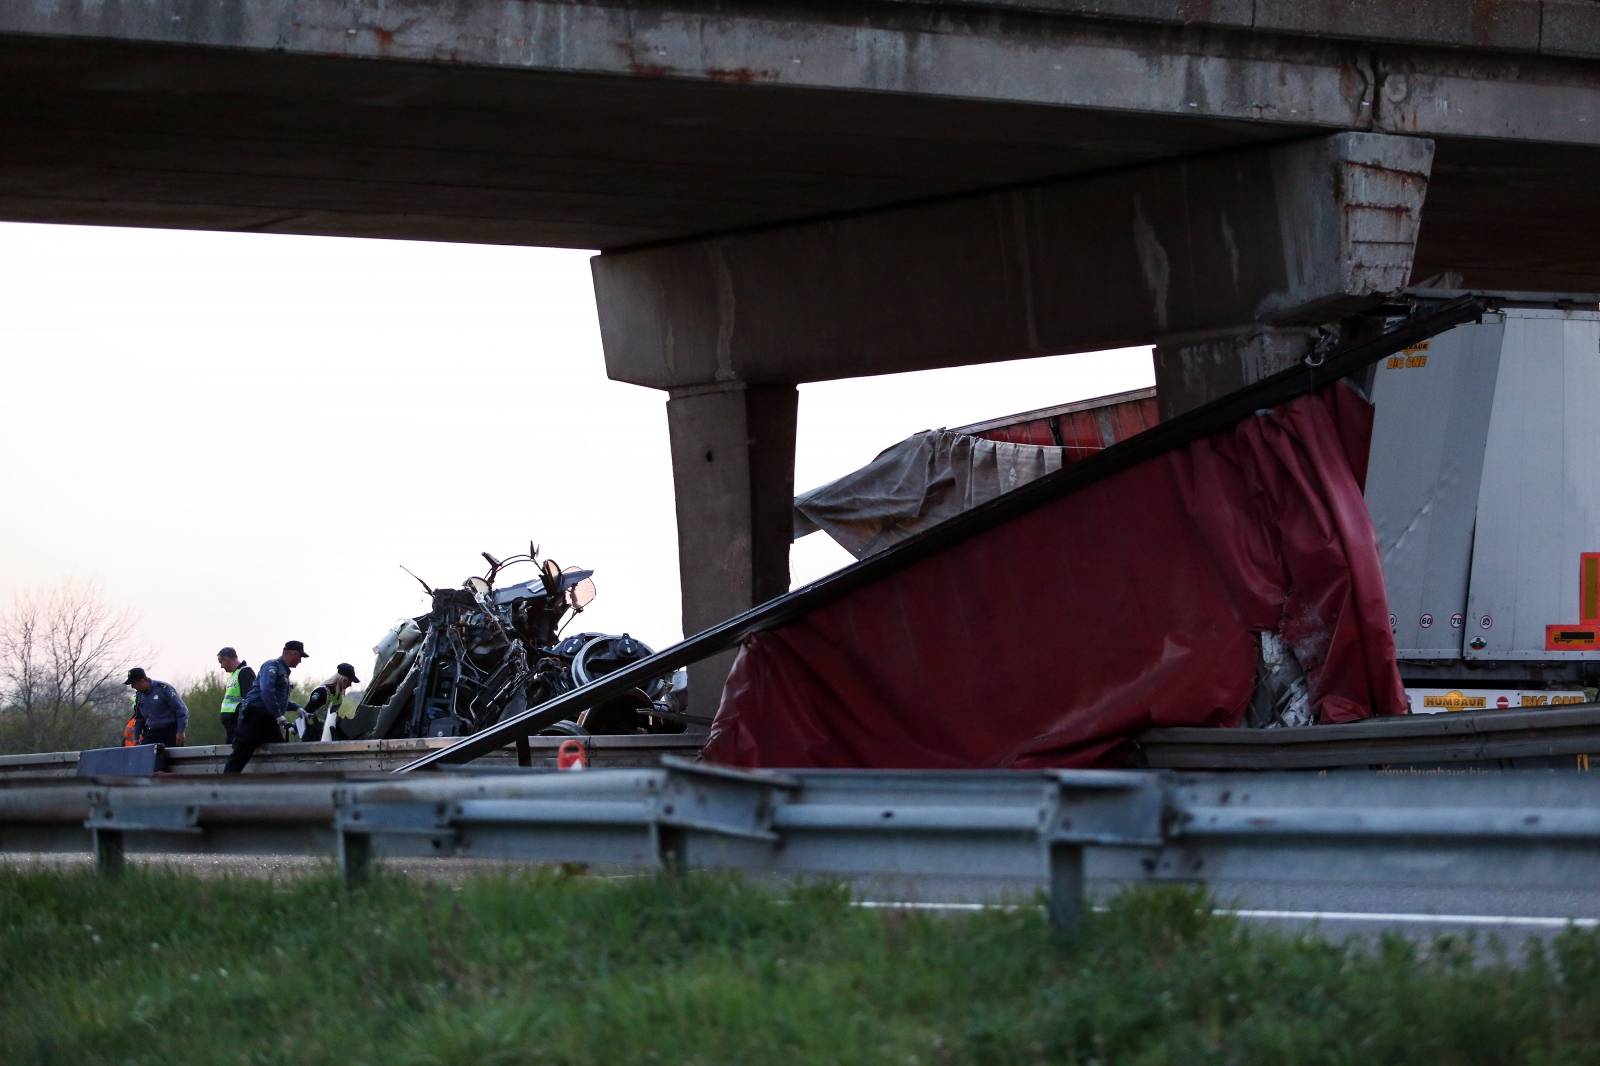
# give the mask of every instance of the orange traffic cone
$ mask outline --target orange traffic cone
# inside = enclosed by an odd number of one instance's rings
[[[587,755],[583,742],[575,738],[564,740],[559,746],[557,752],[557,770],[583,770],[587,768]]]

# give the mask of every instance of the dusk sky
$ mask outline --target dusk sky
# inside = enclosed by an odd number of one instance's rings
[[[586,252],[383,241],[0,224],[0,345],[8,372],[0,439],[0,493],[8,519],[0,536],[0,607],[20,593],[73,580],[98,583],[108,605],[133,609],[151,675],[179,683],[215,669],[215,649],[229,643],[257,665],[293,637],[313,653],[305,676],[324,676],[345,659],[366,678],[374,644],[397,618],[425,610],[425,597],[402,563],[433,584],[455,584],[484,568],[477,552],[516,553],[531,538],[560,563],[595,569],[599,598],[568,630],[628,631],[660,649],[681,635],[674,512],[663,393],[606,379]],[[1148,349],[1129,350],[801,386],[796,484],[800,491],[852,470],[907,434],[1152,384]],[[796,543],[792,566],[796,585],[850,562],[850,556],[819,533]]]

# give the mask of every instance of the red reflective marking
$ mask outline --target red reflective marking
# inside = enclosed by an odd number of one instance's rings
[[[1600,623],[1600,552],[1586,552],[1581,554],[1580,573],[1580,620],[1585,623]]]

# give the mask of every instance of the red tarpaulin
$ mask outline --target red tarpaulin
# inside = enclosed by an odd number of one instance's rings
[[[1375,539],[1360,485],[1371,427],[1371,408],[1342,386],[1335,386],[1123,471],[856,590],[800,620],[747,639],[730,676],[704,753],[708,760],[737,766],[971,768],[1118,765],[1135,734],[1154,726],[1239,724],[1252,693],[1260,632],[1280,632],[1305,668],[1319,722],[1339,722],[1405,711]]]

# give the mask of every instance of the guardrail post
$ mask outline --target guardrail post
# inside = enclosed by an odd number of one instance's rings
[[[343,882],[347,888],[353,888],[365,883],[369,877],[371,862],[371,835],[341,830],[338,834],[338,845],[337,856]]]
[[[1047,907],[1050,924],[1057,929],[1065,930],[1074,927],[1081,918],[1084,907],[1084,848],[1075,844],[1054,842],[1049,845],[1049,881]]]
[[[662,870],[672,876],[680,876],[686,872],[688,866],[687,855],[687,833],[682,827],[664,824],[657,820],[652,827],[656,840],[658,859]]]
[[[1046,805],[1046,815],[1042,830],[1045,841],[1049,892],[1047,906],[1050,922],[1057,929],[1068,929],[1079,923],[1086,909],[1084,849],[1089,846],[1124,848],[1159,847],[1162,843],[1166,779],[1141,772],[1086,770],[1056,772]]]
[[[531,746],[529,737],[525,735],[520,735],[516,738],[515,746],[518,767],[531,768],[532,764]]]
[[[800,782],[791,776],[770,771],[751,771],[712,766],[668,755],[661,759],[663,779],[654,799],[650,831],[660,869],[673,877],[685,873],[690,865],[690,838],[698,833],[724,840],[743,840],[777,848],[782,842],[773,825],[774,808],[800,789]]]
[[[372,840],[370,833],[363,831],[354,831],[350,825],[349,810],[354,804],[354,797],[348,788],[336,789],[333,796],[334,808],[333,826],[336,838],[336,857],[343,884],[349,890],[365,883],[370,875]]]
[[[92,832],[96,867],[99,873],[107,877],[118,878],[125,870],[125,854],[124,835],[121,831],[96,828]]]

